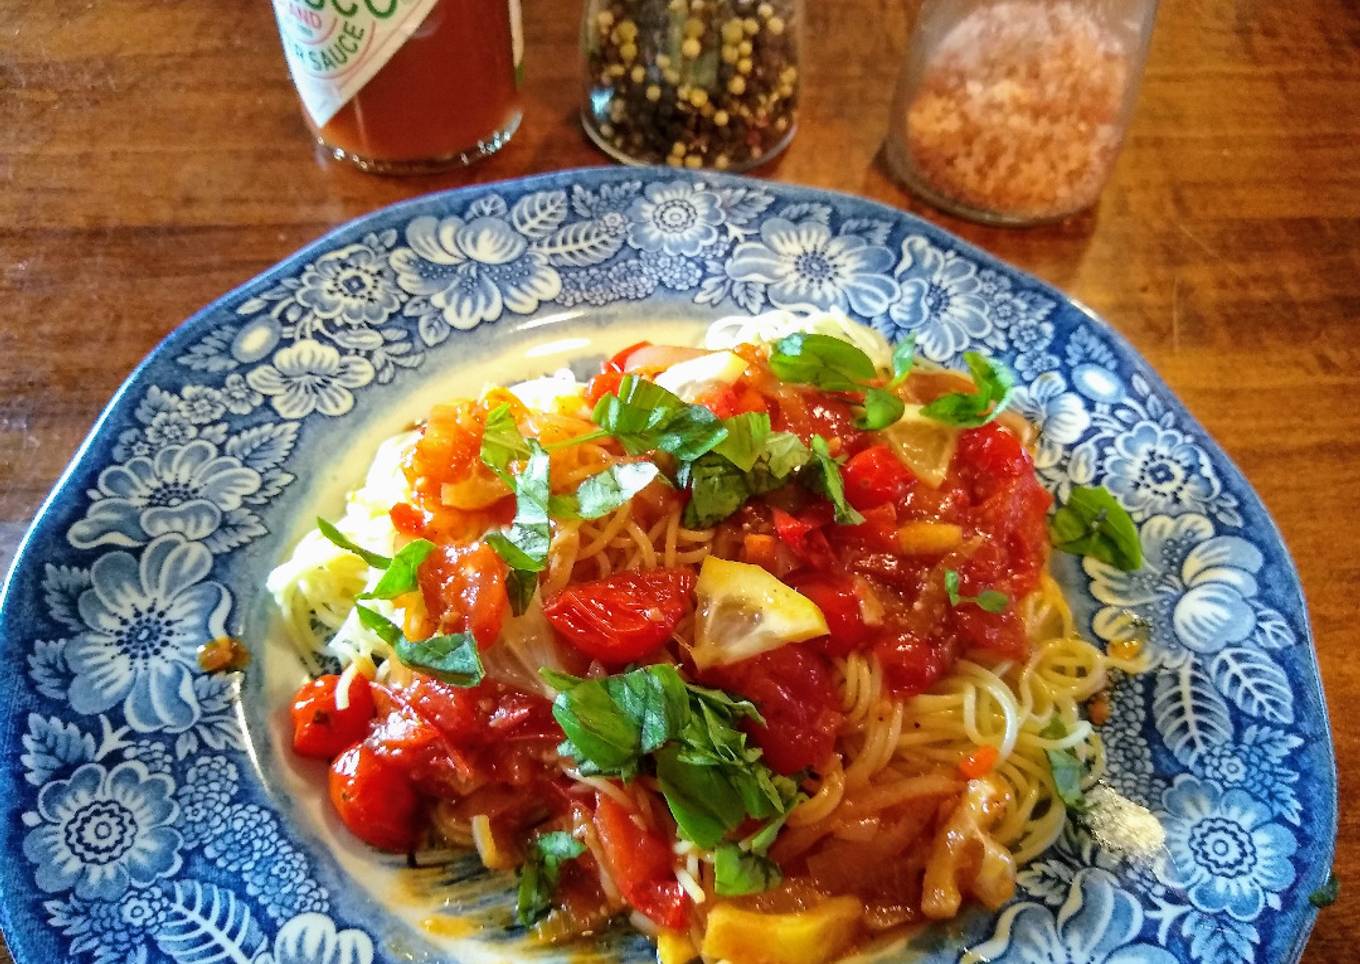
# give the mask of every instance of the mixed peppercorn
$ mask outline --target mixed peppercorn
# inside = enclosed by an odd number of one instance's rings
[[[745,169],[761,162],[779,151],[794,128],[799,86],[796,0],[598,0],[588,6],[585,39],[587,64],[585,120],[588,131],[606,149],[629,160],[694,168]]]

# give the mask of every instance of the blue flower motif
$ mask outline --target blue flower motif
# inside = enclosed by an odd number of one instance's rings
[[[80,898],[115,900],[130,886],[145,886],[180,869],[180,836],[172,825],[179,810],[172,797],[173,783],[167,775],[150,773],[142,763],[129,760],[109,770],[97,763],[85,763],[68,779],[49,782],[39,791],[36,810],[25,814],[25,822],[32,827],[22,842],[25,855],[36,867],[35,879],[40,889],[50,893],[73,889]]]
[[[1103,869],[1085,869],[1075,876],[1067,898],[1056,914],[1042,903],[1026,902],[1012,905],[999,917],[993,938],[970,950],[962,960],[968,964],[987,962],[994,964],[1176,964],[1176,958],[1163,948],[1137,940],[1144,923],[1144,912],[1137,898],[1117,886],[1116,878]]]
[[[1132,615],[1147,627],[1153,655],[1167,665],[1180,665],[1191,653],[1212,654],[1251,637],[1257,629],[1257,610],[1252,604],[1258,592],[1257,575],[1265,562],[1259,549],[1240,537],[1215,535],[1212,522],[1202,515],[1188,514],[1175,517],[1160,515],[1148,519],[1139,529],[1145,564],[1138,570],[1125,572],[1088,556],[1082,563],[1091,581],[1091,592],[1104,606],[1094,616],[1093,629],[1106,641],[1129,637]]]
[[[300,286],[295,295],[297,302],[311,309],[318,317],[350,326],[380,325],[399,308],[403,300],[403,293],[397,286],[392,268],[388,265],[385,253],[376,252],[366,244],[357,243],[324,255],[306,267],[298,280]]]
[[[1283,764],[1302,743],[1299,738],[1286,732],[1252,724],[1237,741],[1206,746],[1191,762],[1191,769],[1199,777],[1227,789],[1240,788],[1256,799],[1267,803],[1274,814],[1284,816],[1295,824],[1299,823],[1300,809],[1296,794],[1291,785],[1298,781],[1298,773]]]
[[[197,437],[199,433],[198,428],[190,418],[178,411],[155,413],[144,429],[144,437],[153,452],[168,446],[185,444]]]
[[[856,234],[833,236],[829,227],[818,220],[807,219],[797,223],[778,216],[761,222],[759,239],[738,244],[726,266],[727,277],[740,282],[753,282],[768,286],[766,293],[771,303],[780,308],[848,309],[866,318],[882,314],[900,291],[888,272],[893,261],[890,249],[873,244]]]
[[[219,836],[207,842],[204,852],[224,870],[234,873],[252,870],[271,855],[287,847],[281,839],[273,814],[254,804],[237,804],[227,809],[223,828]]]
[[[183,389],[177,411],[196,426],[208,425],[225,415],[226,408],[222,395],[216,388],[200,385],[189,385]]]
[[[223,831],[226,823],[230,801],[237,791],[239,775],[236,765],[224,757],[209,756],[192,765],[187,772],[186,781],[175,793],[183,815],[180,823],[186,846],[194,847],[210,841]]]
[[[1107,487],[1136,518],[1156,512],[1172,514],[1204,510],[1218,495],[1221,487],[1204,449],[1179,430],[1150,421],[1141,421],[1112,439],[1104,460]]]
[[[1280,908],[1279,894],[1293,884],[1296,875],[1290,859],[1298,847],[1292,832],[1273,821],[1270,807],[1240,788],[1228,790],[1183,773],[1163,795],[1165,811],[1161,816],[1166,833],[1167,857],[1158,874],[1170,885],[1186,889],[1191,904],[1208,914],[1224,911],[1238,921],[1253,921],[1265,907]]]
[[[1015,408],[1040,431],[1034,460],[1036,467],[1046,480],[1061,488],[1064,473],[1058,470],[1067,449],[1079,441],[1092,423],[1082,396],[1068,390],[1064,378],[1055,372],[1045,372],[1031,383],[1017,390],[1015,397]],[[1065,498],[1066,492],[1060,492]]]
[[[258,491],[262,482],[260,474],[232,456],[222,455],[212,443],[198,439],[187,444],[164,447],[152,457],[137,456],[120,465],[110,466],[100,473],[95,488],[100,497],[92,503],[85,517],[73,525],[68,536],[73,546],[86,550],[100,545],[139,546],[159,535],[178,531],[190,540],[200,540],[218,529],[226,513],[240,507],[244,498]]]
[[[902,243],[902,257],[896,276],[901,288],[901,298],[891,305],[886,319],[879,319],[879,326],[890,341],[896,342],[912,332],[916,334],[918,351],[937,363],[947,361],[974,342],[984,338],[993,331],[986,302],[974,263],[950,251],[941,251],[922,236],[909,236]]]
[[[91,570],[92,586],[79,596],[79,612],[88,629],[66,643],[65,657],[73,676],[69,691],[71,706],[79,713],[103,713],[121,702],[128,725],[139,732],[186,730],[196,722],[201,711],[193,685],[197,648],[204,642],[223,635],[231,600],[224,586],[205,580],[211,568],[212,555],[202,544],[186,542],[181,535],[171,534],[158,537],[145,548],[140,560],[124,551],[109,552],[97,558]]]
[[[465,222],[461,217],[448,217],[440,220],[427,216],[413,219],[406,232],[409,247],[396,250],[389,258],[401,289],[413,295],[426,297],[452,327],[464,329],[498,318],[506,309],[523,315],[535,311],[542,302],[554,299],[561,289],[561,277],[543,253],[530,247],[528,241],[501,217],[481,216]]]
[[[305,338],[275,352],[272,363],[253,368],[246,377],[249,386],[270,398],[271,405],[281,417],[300,420],[314,411],[333,417],[343,415],[353,407],[354,399],[351,389],[363,387],[373,380],[375,372],[371,363],[359,355],[343,355],[333,346]]]
[[[718,226],[724,221],[724,213],[717,197],[698,184],[683,179],[672,182],[648,184],[642,196],[634,199],[628,210],[627,241],[635,249],[672,255],[695,255],[718,239]]]
[[[248,414],[263,402],[263,396],[250,387],[243,375],[235,371],[227,375],[220,392],[223,403],[227,410],[234,414],[241,415]]]

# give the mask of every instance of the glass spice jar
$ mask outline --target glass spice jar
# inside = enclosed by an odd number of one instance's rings
[[[923,0],[895,97],[886,157],[896,173],[918,196],[947,211],[986,223],[1021,225],[1059,220],[1094,204],[1112,171],[1132,112],[1157,7],[1157,0]]]
[[[802,20],[802,0],[586,0],[582,34],[585,88],[582,115],[586,133],[607,153],[624,163],[653,164],[740,171],[759,165],[782,151],[794,134],[800,81],[799,36]]]

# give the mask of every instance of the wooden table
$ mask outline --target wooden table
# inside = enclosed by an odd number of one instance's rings
[[[1360,792],[1359,665],[1355,656],[1360,560],[1355,533],[1360,503],[1360,11],[1352,0],[1299,0],[1286,4],[1223,0],[1170,0],[1161,13],[1136,119],[1114,179],[1095,213],[1064,225],[1025,231],[987,229],[952,220],[915,202],[887,176],[878,158],[907,17],[895,0],[813,0],[802,129],[769,177],[862,194],[924,215],[1073,293],[1127,335],[1244,469],[1276,517],[1303,575],[1336,731],[1343,791]],[[403,198],[443,187],[605,162],[582,136],[576,117],[577,3],[526,0],[528,110],[520,133],[500,155],[470,171],[410,180],[377,179],[321,159],[304,132],[267,3],[149,3],[127,0],[75,4],[0,2],[0,424],[0,563],[7,563],[32,514],[105,402],[137,361],[186,315],[343,221]],[[1360,941],[1360,917],[1347,909],[1360,893],[1360,810],[1343,806],[1337,861],[1345,902],[1320,916],[1307,960],[1351,960]]]

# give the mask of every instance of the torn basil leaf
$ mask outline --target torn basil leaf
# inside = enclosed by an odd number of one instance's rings
[[[738,511],[752,494],[746,475],[740,468],[716,453],[708,453],[683,468],[681,477],[690,494],[690,499],[685,508],[682,522],[688,529],[709,528]]]
[[[317,517],[316,521],[318,529],[325,538],[340,548],[359,556],[373,568],[384,569],[388,567],[392,561],[389,557],[369,551],[359,546],[338,530],[332,523],[321,517]]]
[[[914,333],[907,335],[893,350],[892,358],[893,376],[887,387],[892,390],[904,383],[914,366],[915,358],[916,337]]]
[[[513,460],[527,458],[531,453],[530,447],[521,433],[511,412],[509,403],[501,403],[486,416],[480,452],[481,461],[509,484],[508,466]]]
[[[924,406],[921,411],[923,415],[946,424],[961,428],[979,427],[991,421],[1005,409],[1011,399],[1014,388],[1014,376],[1003,364],[975,352],[966,352],[963,357],[971,373],[975,388],[975,392],[962,392],[943,395]]]
[[[359,594],[356,599],[392,599],[417,589],[419,567],[436,547],[433,543],[424,539],[415,539],[402,548],[390,561],[383,575],[373,589]]]
[[[774,861],[762,855],[743,850],[738,844],[724,843],[717,847],[714,856],[714,881],[715,891],[719,896],[732,897],[764,892],[779,886],[783,880],[782,871]]]
[[[813,471],[810,477],[812,487],[827,498],[833,505],[836,523],[843,525],[858,525],[864,523],[864,518],[848,501],[845,495],[844,484],[839,465],[835,458],[831,456],[826,439],[820,436],[813,436],[811,440],[811,449],[813,460],[807,468]]]
[[[1138,530],[1128,513],[1105,487],[1074,486],[1065,504],[1056,510],[1049,526],[1051,540],[1056,549],[1076,555],[1090,556],[1125,571],[1132,571],[1142,567],[1142,553]]]
[[[1075,754],[1070,749],[1047,749],[1046,754],[1048,759],[1056,793],[1066,807],[1081,814],[1089,810],[1089,804],[1084,795],[1083,784],[1085,768]],[[1038,735],[1047,739],[1059,740],[1067,736],[1068,730],[1060,718],[1055,717]]]
[[[691,461],[711,450],[725,439],[727,431],[720,419],[705,407],[689,404],[653,382],[629,375],[624,377],[615,393],[601,397],[593,412],[594,421],[618,440],[629,454],[636,455],[655,450],[664,451],[683,461]]]
[[[510,567],[515,582],[510,599],[514,615],[522,615],[532,598],[537,581],[536,575],[546,568],[551,535],[549,519],[549,457],[536,440],[530,440],[528,444],[530,453],[521,471],[512,479],[516,497],[516,514],[509,531],[488,533],[485,540]]]
[[[769,363],[772,372],[783,381],[811,385],[829,391],[855,391],[864,383],[875,379],[878,373],[871,359],[859,348],[848,342],[828,335],[801,332],[788,335],[776,342],[772,347]]]
[[[959,594],[960,580],[959,572],[947,568],[944,573],[944,583],[949,603],[953,607],[969,603],[975,604],[984,611],[994,614],[1004,612],[1010,602],[1009,596],[996,590],[988,589],[975,596],[967,596]]]
[[[484,670],[479,656],[475,639],[470,633],[436,636],[420,641],[408,640],[398,626],[386,617],[367,607],[355,606],[360,623],[393,647],[397,658],[401,663],[444,682],[461,687],[477,686],[484,677]]]
[[[526,859],[519,869],[516,908],[516,920],[527,927],[546,915],[551,908],[551,899],[556,890],[563,864],[584,854],[586,847],[565,831],[553,831],[537,837],[531,845]]]
[[[621,462],[585,479],[575,493],[574,511],[577,517],[584,519],[594,519],[602,517],[616,510],[629,501],[639,492],[662,474],[660,468],[652,462]],[[552,503],[550,499],[549,511],[552,515]]]
[[[893,391],[877,388],[868,388],[865,393],[865,400],[862,414],[857,417],[855,423],[858,428],[871,431],[882,430],[894,424],[901,419],[905,411],[905,404]]]
[[[727,431],[726,437],[713,450],[744,472],[750,471],[764,450],[766,441],[772,432],[769,414],[762,412],[740,414],[724,420],[723,424]]]

